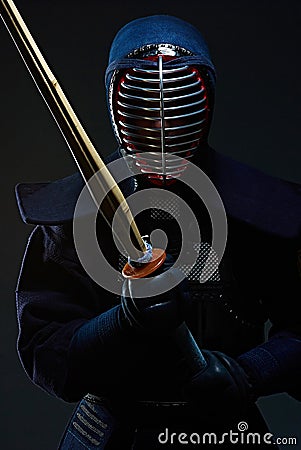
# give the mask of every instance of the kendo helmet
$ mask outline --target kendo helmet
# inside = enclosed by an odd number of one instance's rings
[[[190,49],[175,44],[175,36],[158,43],[158,39],[167,38],[163,30],[156,38],[156,42],[142,45],[127,53],[121,61],[115,63],[115,69],[111,71],[108,87],[108,103],[113,129],[123,154],[130,156],[140,172],[146,175],[149,180],[156,184],[169,183],[180,177],[187,164],[186,160],[191,159],[207,141],[212,113],[213,101],[213,83],[214,79],[213,66],[206,64],[209,60],[200,55],[200,50],[208,52],[201,35],[198,36],[203,45],[197,54]],[[130,23],[125,27],[128,35],[133,23],[133,31],[141,20],[141,35],[145,34],[145,40],[149,42],[149,28],[146,23],[155,25],[158,31],[162,21],[175,29],[175,34],[181,35],[181,29],[187,40],[187,31],[198,33],[196,29],[182,20],[169,16],[150,16]],[[120,40],[123,28],[115,39]],[[180,161],[175,155],[185,159]]]

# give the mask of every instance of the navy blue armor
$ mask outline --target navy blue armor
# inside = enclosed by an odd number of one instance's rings
[[[187,324],[208,362],[209,372],[191,375],[187,369],[185,358],[175,347],[171,334],[146,332],[129,327],[125,323],[119,297],[108,292],[94,282],[84,270],[77,256],[72,235],[72,219],[77,198],[84,186],[79,174],[51,183],[22,184],[17,187],[17,196],[22,218],[27,223],[36,225],[29,240],[17,288],[17,306],[19,325],[18,351],[27,374],[34,382],[51,394],[69,402],[80,402],[63,437],[61,448],[123,449],[145,450],[159,448],[158,436],[166,440],[166,430],[189,433],[214,431],[220,433],[233,429],[241,419],[247,421],[254,432],[266,432],[265,425],[254,403],[257,397],[285,391],[300,400],[301,350],[301,325],[298,312],[301,290],[298,256],[300,245],[300,185],[271,177],[215,152],[199,137],[199,150],[193,154],[193,160],[211,179],[221,196],[227,213],[229,231],[226,249],[217,271],[204,284],[198,281],[211,238],[209,218],[199,198],[178,182],[165,186],[184,200],[193,210],[201,227],[203,242],[197,243],[199,256],[193,271],[187,274],[187,288],[190,300],[185,316]],[[130,67],[143,67],[144,62],[125,57],[148,42],[156,44],[168,43],[190,50],[191,54],[179,57],[178,64],[188,63],[202,67],[208,74],[208,93],[214,90],[214,70],[206,46],[194,28],[178,19],[166,16],[154,16],[129,23],[113,43],[107,77],[108,92],[114,71]],[[169,237],[167,252],[174,258],[178,255],[180,240],[171,214],[159,214],[154,198],[154,207],[137,218],[139,228],[147,235],[155,228],[163,228]],[[98,222],[99,242],[113,266],[120,269],[123,262],[112,240],[111,230],[101,218]],[[233,389],[216,394],[214,375],[222,371],[245,392],[246,404],[241,410],[234,400]],[[125,196],[143,188],[147,196],[150,181],[142,176],[124,181],[120,186]],[[269,337],[265,342],[264,327],[267,320],[271,322]],[[122,157],[123,149],[118,149],[106,162]],[[185,448],[196,448],[193,443]]]

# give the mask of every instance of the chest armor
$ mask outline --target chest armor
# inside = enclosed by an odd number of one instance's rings
[[[247,249],[248,233],[244,233],[243,228],[228,218],[229,236],[225,252],[219,265],[213,256],[208,260],[211,248],[211,223],[207,212],[201,201],[190,196],[189,203],[197,218],[201,233],[202,242],[192,242],[192,246],[197,253],[197,259],[193,266],[183,264],[180,268],[186,276],[192,301],[191,315],[187,320],[187,324],[200,347],[224,352],[229,355],[236,356],[261,343],[264,338],[264,324],[266,319],[260,298],[260,287],[252,283],[252,273],[255,263]],[[166,251],[176,259],[181,247],[181,234],[177,223],[181,213],[176,200],[164,204],[155,197],[149,200],[153,207],[145,211],[141,219],[141,226],[144,231],[147,223],[147,233],[151,233],[155,229],[162,229],[168,237],[168,243]],[[204,269],[209,270],[210,276],[206,282],[202,282],[202,278],[205,274]]]

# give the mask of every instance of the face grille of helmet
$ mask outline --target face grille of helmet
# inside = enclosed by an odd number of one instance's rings
[[[198,68],[186,66],[175,68],[164,67],[163,61],[172,57],[160,55],[148,57],[158,62],[158,67],[151,68],[131,68],[120,74],[116,85],[113,104],[113,117],[119,140],[126,153],[132,157],[142,173],[148,174],[148,178],[159,183],[163,180],[168,181],[179,177],[187,165],[186,161],[179,161],[174,155],[187,159],[191,157],[207,136],[208,124],[208,101],[207,90],[202,76]]]

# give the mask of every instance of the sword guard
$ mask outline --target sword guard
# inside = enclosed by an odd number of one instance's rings
[[[152,249],[152,256],[149,262],[143,263],[136,267],[132,266],[128,261],[125,265],[122,271],[123,278],[130,278],[134,279],[146,277],[157,270],[164,262],[166,258],[166,254],[164,250],[156,248]]]

